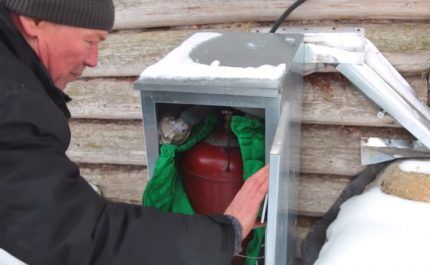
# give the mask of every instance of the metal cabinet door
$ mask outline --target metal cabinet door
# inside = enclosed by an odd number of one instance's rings
[[[294,264],[295,260],[295,243],[292,234],[292,229],[295,224],[295,215],[290,211],[297,209],[298,191],[299,150],[300,146],[300,123],[293,113],[298,110],[292,109],[292,105],[286,102],[282,107],[281,114],[272,147],[270,153],[270,179],[268,201],[268,211],[265,250],[265,265],[277,265]]]

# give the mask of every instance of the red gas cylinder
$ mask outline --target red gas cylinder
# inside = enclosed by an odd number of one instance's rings
[[[200,214],[204,214],[223,213],[243,184],[243,164],[237,140],[233,133],[228,129],[217,129],[206,139],[196,145],[184,154],[182,164],[183,179],[186,192],[195,211]]]
[[[206,139],[196,145],[184,154],[182,166],[183,179],[186,192],[195,211],[200,214],[206,214],[223,213],[243,184],[243,164],[239,146],[236,138],[230,129],[223,128],[216,130]],[[236,256],[232,261],[232,265],[241,265],[245,262],[244,258]],[[251,238],[249,235],[242,243],[242,249],[245,249]]]

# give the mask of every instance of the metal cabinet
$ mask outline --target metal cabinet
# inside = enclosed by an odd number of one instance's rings
[[[297,34],[215,33],[196,33],[157,63],[145,69],[133,86],[141,92],[143,120],[149,171],[151,175],[159,152],[157,118],[158,106],[168,104],[175,105],[186,104],[191,105],[224,106],[242,109],[254,109],[264,113],[266,157],[266,161],[271,164],[265,251],[265,265],[287,264],[287,260],[293,260],[295,252],[288,252],[288,245],[292,239],[288,230],[294,223],[294,215],[291,210],[296,209],[297,197],[297,179],[299,166],[300,120],[302,89],[302,75],[303,59],[298,51],[302,43],[303,35]]]

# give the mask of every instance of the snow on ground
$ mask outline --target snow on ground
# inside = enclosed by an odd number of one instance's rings
[[[331,225],[327,231],[328,240],[321,250],[319,258],[314,265],[430,265],[430,203],[412,201],[383,193],[379,187],[375,187],[358,196],[353,197],[343,204],[337,219]],[[417,170],[415,163],[403,165],[406,169]]]

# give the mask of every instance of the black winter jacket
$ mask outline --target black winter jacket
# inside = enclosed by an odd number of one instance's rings
[[[79,168],[64,154],[70,142],[70,132],[67,119],[70,115],[66,105],[67,96],[55,87],[47,71],[43,66],[36,55],[14,26],[7,11],[0,1],[0,247],[24,262],[33,265],[84,265],[88,264],[107,265],[114,264],[123,265],[140,264],[151,265],[194,264],[217,265],[228,264],[233,256],[234,232],[230,220],[223,216],[190,216],[162,213],[155,209],[109,202],[98,196],[80,175]]]

